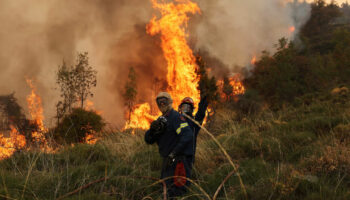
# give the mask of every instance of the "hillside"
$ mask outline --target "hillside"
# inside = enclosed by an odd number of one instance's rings
[[[344,88],[340,91],[336,90],[325,94],[318,94],[314,96],[304,96],[298,100],[298,105],[286,107],[276,112],[266,109],[258,115],[237,121],[237,114],[227,109],[223,109],[218,112],[214,123],[209,130],[213,133],[228,153],[237,167],[249,199],[350,199],[349,187],[350,179],[349,175],[350,171],[349,147],[350,143],[350,91]],[[134,135],[118,132],[107,133],[103,140],[94,145],[80,144],[71,147],[67,147],[54,154],[47,154],[39,152],[19,152],[10,158],[1,162],[1,186],[0,193],[3,198],[14,199],[58,199],[62,196],[92,182],[90,186],[64,199],[141,199],[145,197],[152,199],[161,199],[161,188],[158,182],[149,177],[158,177],[161,163],[156,147],[147,145],[143,141],[143,131],[139,131]],[[245,199],[243,189],[240,185],[237,173],[225,180],[225,178],[233,169],[216,143],[208,137],[205,132],[201,131],[199,140],[193,180],[197,184],[191,186],[191,191],[184,199],[206,199],[213,196],[220,184],[226,181],[219,193],[217,199]],[[107,178],[97,183],[92,183],[102,178]]]
[[[349,5],[345,4],[340,7],[332,3],[327,5],[322,1],[318,1],[312,5],[311,16],[295,40],[289,41],[283,37],[279,40],[274,53],[263,51],[261,56],[254,64],[254,69],[240,71],[244,78],[245,93],[238,95],[225,91],[226,98],[210,98],[210,106],[214,113],[199,134],[195,163],[189,192],[179,199],[342,199],[350,199],[350,56]],[[62,120],[42,138],[45,144],[35,146],[35,139],[31,144],[19,149],[10,157],[0,161],[0,199],[124,199],[163,199],[162,180],[158,179],[162,163],[156,145],[147,145],[144,140],[145,129],[121,129],[106,127],[102,117],[95,111],[72,108],[72,113],[62,116]],[[199,82],[206,86],[213,86],[206,91],[216,97],[223,93],[216,85],[215,77],[209,77],[203,63],[200,70],[206,77]],[[43,150],[42,145],[54,144],[55,149]],[[94,144],[86,144],[88,136],[94,136]],[[71,129],[74,124],[78,127]]]

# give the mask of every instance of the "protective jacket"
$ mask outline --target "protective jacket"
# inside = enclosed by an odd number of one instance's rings
[[[165,129],[162,134],[154,134],[151,129],[146,131],[145,138],[146,143],[151,144],[157,142],[159,149],[160,154],[163,158],[167,157],[170,153],[174,153],[176,156],[181,155],[185,156],[194,155],[194,148],[193,150],[194,142],[194,134],[185,118],[176,111],[172,109],[166,114],[164,116],[167,120],[167,124]]]

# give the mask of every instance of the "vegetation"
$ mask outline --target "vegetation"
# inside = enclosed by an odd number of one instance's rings
[[[331,199],[350,199],[350,78],[350,34],[347,20],[339,20],[340,10],[335,4],[326,4],[322,1],[317,1],[312,7],[312,17],[299,34],[303,45],[282,38],[278,43],[276,53],[272,54],[265,52],[245,82],[247,90],[237,101],[231,100],[218,103],[217,87],[211,83],[216,80],[207,76],[204,60],[198,60],[200,68],[198,73],[201,78],[199,87],[202,94],[207,94],[215,105],[215,115],[207,127],[224,149],[219,148],[216,142],[202,130],[199,134],[197,150],[192,179],[194,181],[184,199]],[[57,133],[68,133],[68,143],[80,142],[86,135],[82,127],[91,126],[94,131],[104,132],[96,145],[83,144],[65,145],[57,152],[49,154],[34,150],[17,152],[10,158],[0,161],[0,198],[8,199],[162,199],[162,188],[158,179],[162,163],[156,145],[146,145],[143,138],[145,131],[137,130],[132,134],[115,130],[107,131],[102,129],[103,125],[98,115],[79,109],[73,109],[72,114],[66,116],[57,128]],[[234,169],[223,152],[225,150],[237,168],[239,173]],[[73,131],[69,128],[72,122],[80,126]]]
[[[0,123],[0,133],[4,130],[10,130],[12,125],[12,127],[17,129],[20,134],[24,135],[27,141],[28,141],[25,145],[30,146],[33,139],[31,134],[33,131],[37,131],[39,128],[35,121],[32,121],[26,118],[21,107],[18,103],[14,93],[13,93],[9,95],[4,95],[0,96],[0,115],[2,115],[0,118],[1,122]]]
[[[92,134],[96,134],[101,131],[104,126],[104,123],[101,116],[93,111],[87,111],[83,109],[79,108],[74,108],[71,113],[65,116],[62,121],[57,127],[55,131],[55,140],[60,143],[64,142],[69,144],[74,143],[80,143],[84,142],[87,135]]]
[[[71,113],[74,103],[80,102],[80,108],[84,108],[84,102],[88,96],[93,96],[91,89],[92,87],[96,87],[97,81],[96,77],[97,71],[92,68],[89,63],[88,58],[88,53],[86,52],[84,53],[78,53],[76,64],[73,66],[68,67],[64,61],[62,65],[58,67],[57,77],[56,81],[60,88],[61,96],[63,100],[58,102],[57,107],[57,116],[58,120],[63,117],[66,112]]]
[[[137,92],[136,77],[136,73],[133,67],[129,68],[128,79],[126,83],[124,88],[124,92],[123,97],[124,97],[125,105],[127,106],[129,114],[128,120],[130,121],[131,114],[133,110],[135,103]]]
[[[233,112],[227,109],[219,110],[216,123],[209,131],[216,133],[216,137],[238,167],[249,199],[348,199],[350,195],[348,188],[350,180],[349,174],[350,170],[349,148],[350,140],[350,95],[349,91],[345,93],[325,94],[319,96],[304,96],[299,99],[300,105],[286,107],[276,112],[269,109],[262,110],[255,119],[249,117],[239,120]],[[92,199],[96,198],[109,199],[141,199],[147,196],[157,199],[162,197],[160,185],[149,177],[158,177],[161,169],[161,162],[156,146],[146,145],[143,140],[144,131],[136,131],[135,135],[119,132],[107,133],[96,145],[78,144],[72,147],[68,146],[53,154],[47,154],[40,152],[19,152],[10,158],[0,162],[1,185],[0,190],[0,195],[18,199],[56,199],[89,183],[107,177],[101,181],[73,194],[65,199]],[[192,185],[187,197],[191,199],[207,199],[205,195],[199,188],[200,186],[209,196],[213,197],[218,187],[233,169],[219,147],[202,131],[199,136],[197,153],[193,179],[199,186]],[[217,199],[245,199],[237,175],[229,177],[221,190]]]

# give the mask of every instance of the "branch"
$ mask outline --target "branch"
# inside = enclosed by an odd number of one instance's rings
[[[213,200],[217,200],[216,199],[221,189],[226,182],[236,171],[237,170],[234,170],[232,171],[227,175],[223,181],[219,186],[216,191],[213,197]]]

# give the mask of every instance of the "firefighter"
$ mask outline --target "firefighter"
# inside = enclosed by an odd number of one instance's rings
[[[172,97],[167,92],[162,92],[158,94],[156,99],[157,105],[162,114],[159,118],[151,123],[150,129],[146,131],[145,138],[146,143],[151,144],[157,143],[161,157],[163,158],[163,163],[161,173],[161,179],[166,179],[165,182],[167,186],[167,193],[169,198],[183,195],[186,191],[186,187],[191,183],[187,180],[178,176],[190,178],[191,174],[194,153],[193,148],[194,142],[193,140],[194,136],[192,131],[185,118],[172,108]]]
[[[201,95],[201,99],[198,105],[198,110],[194,117],[193,114],[194,108],[194,103],[193,99],[189,97],[185,97],[181,102],[178,108],[178,109],[180,113],[184,113],[186,114],[196,121],[201,125],[202,125],[208,105],[207,99],[205,95]],[[201,127],[196,124],[191,120],[186,118],[186,120],[191,128],[194,134],[194,139],[193,148],[194,154],[196,150],[196,143],[198,134],[201,128]],[[193,161],[194,163],[194,158]]]

